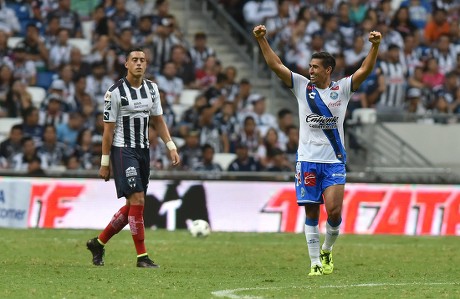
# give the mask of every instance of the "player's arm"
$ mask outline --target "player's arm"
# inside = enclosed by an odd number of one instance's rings
[[[166,124],[164,120],[162,115],[153,115],[152,117],[151,115],[152,122],[157,132],[160,137],[166,145],[169,151],[169,153],[173,166],[177,166],[180,162],[180,158],[178,154],[176,145],[173,142]]]
[[[260,47],[265,60],[270,69],[289,87],[292,87],[291,71],[283,64],[281,60],[272,49],[269,44],[265,36],[267,31],[264,25],[258,25],[253,29],[253,33]]]
[[[352,77],[352,91],[356,91],[372,71],[375,65],[377,59],[380,42],[382,38],[381,33],[376,31],[372,31],[369,35],[369,40],[372,44],[371,48],[367,56],[362,63],[359,69],[355,71]]]
[[[104,179],[106,181],[108,181],[110,177],[110,170],[109,166],[110,162],[110,155],[111,147],[113,140],[113,135],[115,127],[115,122],[104,122],[104,129],[102,139],[102,147],[101,166],[99,172],[100,177]]]

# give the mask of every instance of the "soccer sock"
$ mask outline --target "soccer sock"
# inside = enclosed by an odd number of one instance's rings
[[[137,257],[141,256],[146,255],[146,250],[144,242],[144,222],[143,215],[144,205],[131,205],[129,212],[128,220],[130,227],[130,229],[135,246],[137,253]]]
[[[326,231],[325,240],[322,246],[322,250],[330,252],[331,251],[332,251],[333,246],[339,234],[340,225],[342,220],[340,218],[338,222],[333,222],[329,219],[328,218],[326,225]]]
[[[117,213],[116,212],[107,226],[101,233],[98,238],[98,242],[102,245],[105,245],[111,238],[112,237],[124,228],[128,223],[128,215],[130,207],[128,205],[124,205]]]
[[[318,265],[322,266],[320,259],[320,237],[319,232],[318,219],[309,219],[307,218],[305,222],[305,232],[306,240],[311,261],[311,266]]]

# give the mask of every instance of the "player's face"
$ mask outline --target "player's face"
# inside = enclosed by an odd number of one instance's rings
[[[313,84],[321,85],[322,83],[327,81],[328,76],[329,72],[328,69],[324,68],[324,67],[321,60],[319,59],[313,58],[310,63],[309,68],[310,79]]]
[[[143,76],[146,68],[146,58],[144,53],[140,51],[133,51],[135,52],[131,52],[125,64],[125,66],[127,69],[129,74],[130,74],[134,77],[139,77]]]

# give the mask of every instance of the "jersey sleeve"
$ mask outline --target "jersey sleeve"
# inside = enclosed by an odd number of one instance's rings
[[[153,88],[152,99],[153,104],[150,110],[150,115],[155,115],[153,116],[161,115],[163,114],[163,110],[161,104],[160,95],[158,87],[156,84],[153,84]]]
[[[305,77],[297,73],[291,71],[291,75],[292,85],[291,90],[296,97],[299,98],[299,94],[300,96],[305,90],[306,86],[309,82],[309,80]]]
[[[119,111],[119,94],[115,92],[110,92],[112,91],[108,90],[105,95],[104,98],[104,105],[103,118],[104,122],[116,122],[118,113]]]
[[[348,76],[339,80],[338,83],[341,89],[344,96],[344,99],[348,99],[348,101],[354,92],[352,90],[352,76]]]

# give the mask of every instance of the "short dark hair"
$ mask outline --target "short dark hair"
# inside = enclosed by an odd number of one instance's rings
[[[141,52],[145,53],[143,49],[139,47],[137,47],[129,49],[126,53],[126,59],[127,61],[129,57],[132,52]]]
[[[203,145],[201,149],[202,149],[202,152],[204,152],[209,149],[211,149],[214,153],[214,147],[211,145],[207,143]]]
[[[278,113],[278,117],[279,119],[284,118],[284,116],[291,114],[293,114],[292,111],[287,108],[283,108],[279,110]]]
[[[327,52],[321,51],[322,52],[317,52],[313,54],[311,58],[314,59],[320,59],[322,62],[323,67],[326,68],[331,67],[332,69],[331,73],[334,71],[336,64],[335,58],[331,54]]]
[[[10,132],[14,130],[19,130],[23,131],[23,125],[21,124],[16,124],[14,125],[10,128]]]

